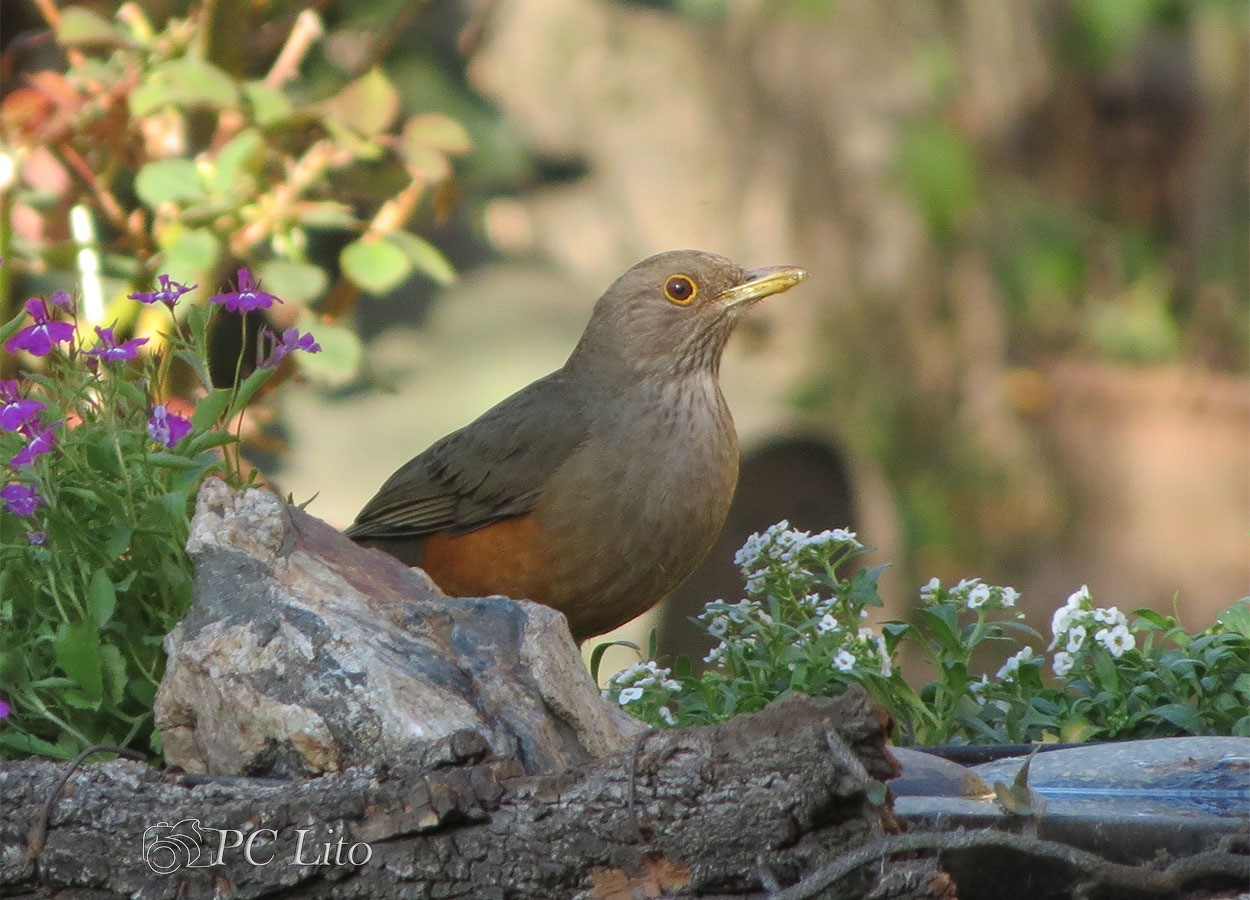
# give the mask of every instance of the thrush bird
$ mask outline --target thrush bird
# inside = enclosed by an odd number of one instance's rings
[[[721,531],[736,485],[739,454],[734,424],[717,380],[724,344],[745,310],[764,297],[786,290],[806,278],[804,270],[786,266],[747,271],[723,256],[682,249],[644,259],[619,277],[597,302],[582,337],[563,367],[507,398],[468,425],[438,441],[390,476],[345,532],[351,539],[423,568],[446,593],[463,596],[503,595],[542,602],[562,612],[578,641],[620,625],[654,605],[694,570]]]

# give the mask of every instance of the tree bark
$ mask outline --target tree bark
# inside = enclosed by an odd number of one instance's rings
[[[12,896],[108,897],[562,897],[756,896],[794,882],[824,862],[897,830],[882,782],[897,775],[897,764],[883,743],[887,718],[860,690],[832,699],[796,698],[715,727],[644,733],[633,749],[554,774],[525,775],[518,759],[493,757],[484,738],[468,730],[423,746],[412,757],[302,780],[235,778],[178,774],[119,759],[77,770],[53,804],[43,847],[32,860],[29,844],[66,764],[43,762],[10,763],[0,769],[0,793],[6,809],[0,824],[0,878]],[[903,897],[932,897],[936,869],[930,868]]]

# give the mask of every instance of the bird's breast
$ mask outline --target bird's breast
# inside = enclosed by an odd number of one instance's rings
[[[594,634],[634,617],[674,588],[694,570],[719,534],[732,498],[738,472],[738,446],[732,418],[712,376],[703,379],[665,383],[612,401],[613,408],[630,411],[626,416],[598,415],[598,426],[554,476],[534,512],[564,554],[552,564],[559,570],[556,582],[573,586],[570,595],[551,603],[566,612],[574,633]]]

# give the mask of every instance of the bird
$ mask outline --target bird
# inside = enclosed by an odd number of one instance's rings
[[[595,304],[583,333],[564,365],[513,394],[464,427],[440,439],[392,474],[344,532],[350,539],[423,569],[440,589],[451,596],[503,596],[539,602],[562,612],[576,642],[609,631],[652,607],[693,572],[721,532],[736,485],[740,452],[734,424],[718,380],[725,345],[746,309],[805,280],[807,271],[790,265],[747,270],[724,256],[697,250],[673,250],[643,259],[614,281]]]

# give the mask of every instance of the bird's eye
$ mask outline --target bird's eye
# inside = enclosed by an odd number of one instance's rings
[[[685,275],[675,275],[668,278],[664,286],[664,291],[668,300],[675,304],[683,306],[690,304],[697,295],[698,289],[693,280]]]

